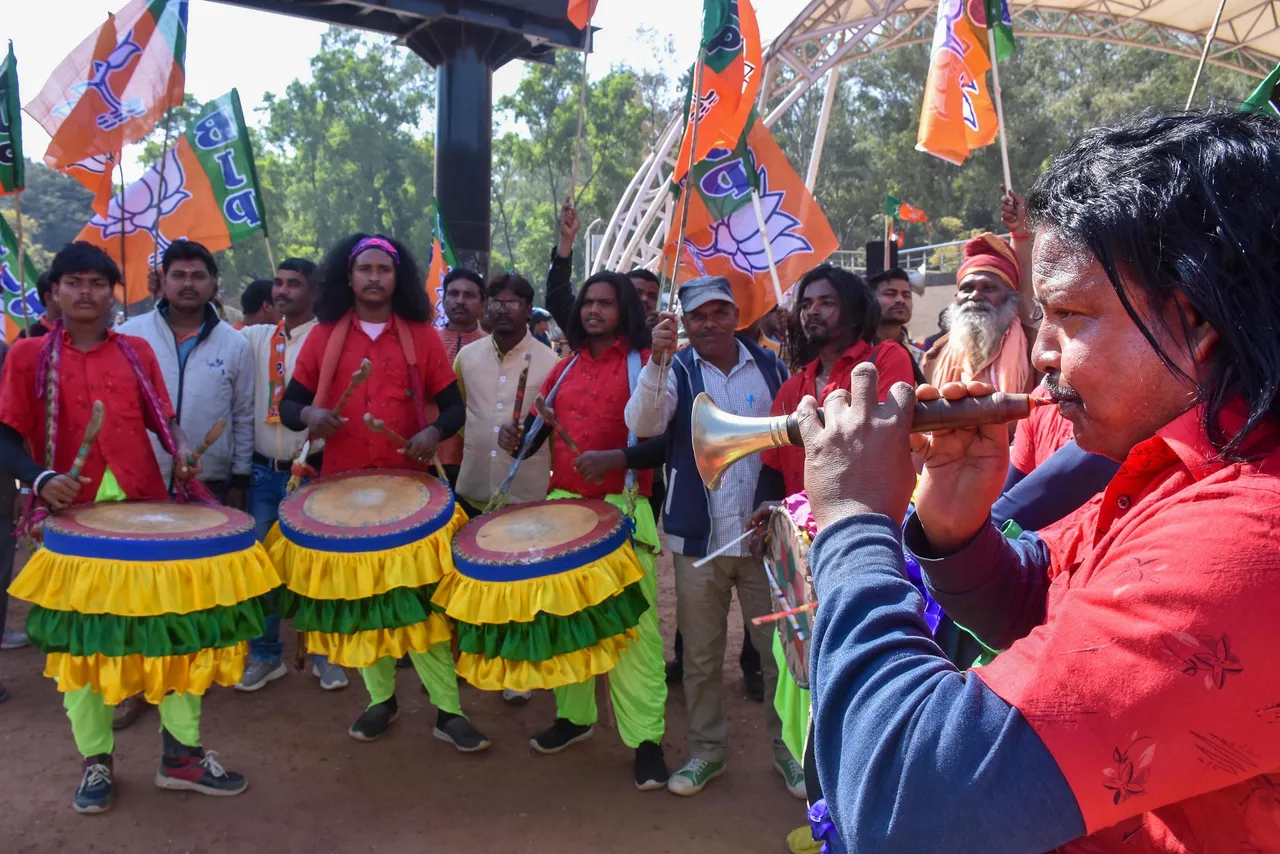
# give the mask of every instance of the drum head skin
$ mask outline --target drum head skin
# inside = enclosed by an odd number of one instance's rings
[[[630,528],[624,516],[618,509],[604,501],[581,499],[560,500],[514,505],[481,517],[469,523],[460,530],[454,542],[454,563],[461,574],[482,581],[511,581],[542,577],[579,568],[600,559],[621,547],[630,535]]]
[[[785,510],[779,508],[772,513],[768,528],[766,559],[780,588],[774,591],[775,612],[801,606],[814,601],[807,559],[809,544],[807,537]],[[813,611],[807,611],[776,621],[779,631],[788,668],[800,687],[808,688],[808,657],[812,628]]]
[[[149,562],[217,557],[251,548],[256,541],[252,517],[243,512],[223,506],[161,502],[105,502],[74,507],[51,516],[44,524],[44,545],[55,553],[72,556],[123,561]]]
[[[323,478],[306,485],[288,497],[280,506],[279,519],[281,533],[290,541],[303,547],[332,552],[365,552],[397,548],[427,537],[448,523],[454,513],[454,498],[450,489],[433,475],[411,471],[366,469]]]

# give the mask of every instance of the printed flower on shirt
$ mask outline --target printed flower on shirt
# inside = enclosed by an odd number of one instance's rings
[[[1117,805],[1134,796],[1146,794],[1145,785],[1150,775],[1150,769],[1157,748],[1153,738],[1141,737],[1134,733],[1130,745],[1124,749],[1114,748],[1112,758],[1115,766],[1103,768],[1104,787],[1113,792],[1113,803]]]
[[[1228,675],[1241,674],[1243,668],[1238,658],[1232,653],[1228,636],[1224,634],[1217,638],[1209,635],[1194,636],[1184,632],[1171,632],[1165,636],[1165,647],[1181,666],[1181,672],[1190,677],[1203,672],[1205,689],[1223,688]]]

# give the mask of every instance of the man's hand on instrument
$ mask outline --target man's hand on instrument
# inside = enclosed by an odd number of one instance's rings
[[[421,463],[429,462],[436,451],[437,446],[441,438],[440,430],[433,425],[428,427],[411,437],[407,445],[401,452],[408,458]]]
[[[197,477],[202,472],[202,463],[198,459],[192,462],[192,452],[185,441],[178,445],[177,452],[174,458],[174,479],[176,484],[183,485]]]
[[[1009,435],[1007,425],[996,424],[987,426],[936,431],[929,434],[914,434],[911,440],[912,449],[924,462],[923,474],[916,492],[916,512],[934,549],[941,554],[951,553],[966,545],[987,521],[991,507],[1001,494],[1009,470]],[[928,401],[943,398],[951,400],[990,395],[996,390],[988,384],[973,382],[967,384],[949,383],[939,389],[926,385],[916,389],[917,400]]]
[[[583,453],[575,459],[574,464],[575,469],[579,475],[586,480],[599,484],[608,473],[626,467],[625,453],[621,450],[610,451],[588,451]]]
[[[523,429],[510,422],[503,424],[499,433],[498,443],[500,448],[514,458],[519,451],[523,436]]]
[[[675,353],[678,346],[678,323],[675,313],[664,311],[658,314],[659,322],[653,329],[652,335],[651,360],[656,364],[661,364],[669,361],[670,357]]]
[[[570,197],[563,205],[560,214],[558,224],[558,241],[557,252],[560,257],[567,258],[572,254],[573,246],[580,227],[580,222],[578,214]]]
[[[753,555],[759,557],[764,554],[765,542],[769,521],[774,510],[782,505],[782,501],[767,501],[760,504],[746,524],[744,530],[753,530],[754,534],[748,541],[749,547]]]
[[[824,402],[825,424],[818,417],[816,399],[806,395],[797,408],[805,450],[805,486],[815,520],[820,529],[846,517],[868,513],[883,514],[900,524],[908,507],[916,479],[911,456],[910,429],[914,414],[915,393],[907,383],[894,384],[886,403],[878,404],[878,372],[873,364],[863,362],[851,371],[851,391],[839,389],[830,393]]]
[[[91,482],[88,478],[82,476],[76,480],[65,474],[56,474],[45,481],[41,486],[39,493],[40,499],[56,512],[65,509],[73,504],[82,486]]]
[[[349,420],[338,416],[331,410],[312,406],[304,407],[301,417],[308,429],[311,436],[318,439],[329,439]]]

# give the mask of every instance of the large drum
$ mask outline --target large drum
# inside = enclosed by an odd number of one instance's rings
[[[768,526],[765,558],[773,596],[775,613],[799,608],[816,602],[812,587],[807,557],[811,540],[809,534],[799,526],[787,510],[780,506],[772,512]],[[809,652],[812,634],[813,609],[809,608],[776,621],[789,672],[801,688],[809,688]]]
[[[310,653],[326,655],[335,665],[366,667],[381,659],[425,650],[452,637],[444,616],[429,604],[437,584],[452,565],[449,541],[467,519],[447,485],[427,473],[397,470],[365,469],[322,478],[303,487],[281,502],[278,524],[268,538],[268,549],[285,582],[281,597],[281,614],[292,618]]]
[[[77,506],[45,520],[43,546],[32,556],[9,592],[34,604],[25,626],[33,642],[47,654],[45,674],[57,680],[59,691],[70,692],[90,686],[110,705],[140,693],[151,703],[158,703],[168,691],[201,695],[214,683],[231,686],[241,679],[248,641],[263,632],[265,596],[281,583],[264,549],[256,542],[252,517],[240,511],[219,506],[157,502],[114,502]]]
[[[575,683],[613,669],[625,647],[636,639],[640,615],[650,606],[640,584],[645,574],[631,542],[630,523],[618,509],[602,500],[568,499],[511,506],[476,519],[461,529],[453,544],[454,571],[441,582],[433,600],[452,618],[460,652],[456,671],[470,683],[484,690],[521,690],[548,689]]]

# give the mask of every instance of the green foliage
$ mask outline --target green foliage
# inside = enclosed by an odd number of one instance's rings
[[[39,244],[54,254],[74,239],[92,215],[92,194],[73,178],[49,168],[42,163],[28,159],[26,173],[26,188],[22,195],[23,224],[25,242]],[[0,199],[0,209],[6,210],[6,219],[13,206],[13,195]]]

